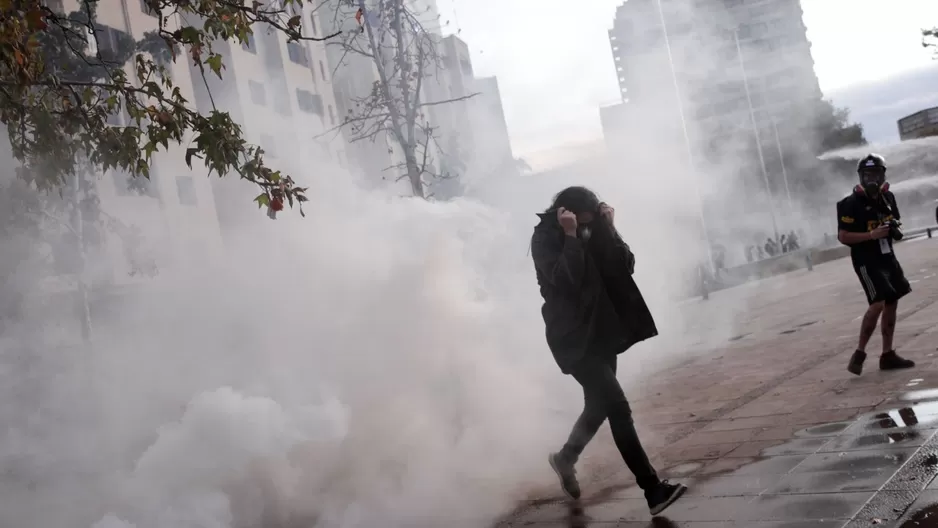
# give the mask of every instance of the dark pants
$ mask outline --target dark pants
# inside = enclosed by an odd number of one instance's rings
[[[634,426],[630,406],[616,376],[616,355],[604,358],[588,355],[574,369],[571,373],[584,390],[584,410],[576,422],[567,442],[561,451],[561,455],[571,463],[575,463],[586,446],[592,439],[604,421],[608,418],[615,443],[622,457],[642,489],[648,489],[658,484],[659,479],[641,444]]]

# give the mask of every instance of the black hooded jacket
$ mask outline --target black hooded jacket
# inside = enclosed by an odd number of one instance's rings
[[[531,247],[537,278],[544,301],[542,312],[545,321],[547,342],[561,371],[569,374],[586,354],[615,355],[624,352],[637,343],[658,335],[654,320],[632,276],[634,269],[634,257],[628,246],[614,230],[610,230],[611,243],[598,244],[595,236],[587,241],[565,235],[554,213],[539,214],[540,223],[535,227]]]

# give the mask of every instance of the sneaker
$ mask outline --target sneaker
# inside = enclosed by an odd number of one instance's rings
[[[915,366],[915,362],[901,357],[893,350],[883,354],[880,358],[880,370],[894,370],[911,368]]]
[[[557,475],[560,481],[561,487],[564,492],[570,499],[575,500],[579,499],[581,495],[581,491],[573,464],[565,460],[560,453],[554,453],[549,456],[549,462],[551,467]]]
[[[660,514],[662,512],[682,496],[687,489],[687,487],[681,484],[671,484],[665,479],[655,487],[645,491],[645,495],[650,511],[653,516]]]
[[[866,353],[860,350],[856,350],[852,356],[847,368],[849,372],[855,375],[861,375],[863,367],[863,364],[866,358]]]

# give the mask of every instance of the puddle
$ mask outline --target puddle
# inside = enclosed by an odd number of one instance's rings
[[[918,401],[923,400],[938,399],[938,389],[926,389],[924,390],[911,391],[901,396],[901,399],[907,401]],[[911,382],[920,382],[923,380],[917,379],[909,381]]]
[[[893,429],[916,426],[931,426],[938,423],[938,402],[933,401],[915,405],[888,412],[875,414],[866,422],[861,424],[862,430],[872,431],[886,429]]]
[[[912,515],[898,528],[938,528],[938,504],[923,508]]]
[[[812,426],[794,434],[797,436],[830,436],[842,432],[852,425],[854,422],[841,422]]]

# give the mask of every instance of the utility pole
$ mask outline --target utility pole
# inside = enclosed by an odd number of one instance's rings
[[[700,221],[706,248],[709,267],[711,274],[716,271],[712,248],[705,216],[704,204],[700,189],[696,169],[695,158],[689,135],[688,128],[683,106],[683,99],[681,93],[680,86],[673,58],[662,1],[656,0],[660,18],[667,54],[677,102],[677,106],[680,118],[687,153],[688,171],[688,176],[692,183],[697,196]]]
[[[738,34],[738,28],[733,30],[734,39],[736,47],[746,95],[758,154],[760,161],[763,178],[765,184],[776,242],[780,240],[776,211],[769,180],[759,132],[758,125],[755,115],[743,56]]]

